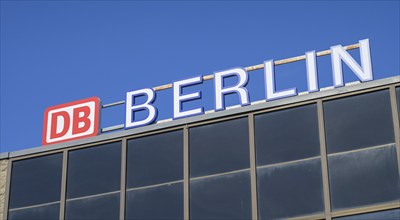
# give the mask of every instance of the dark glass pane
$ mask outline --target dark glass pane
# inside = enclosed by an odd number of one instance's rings
[[[333,153],[352,150],[367,147],[381,145],[394,142],[394,134],[389,92],[388,90],[384,90],[376,92],[354,96],[328,101],[324,102],[324,111],[326,138],[328,153]]]
[[[191,128],[190,131],[190,176],[195,177],[219,173],[242,169],[249,168],[249,155],[248,122],[247,117],[238,119],[222,122]]]
[[[86,219],[101,220],[99,219],[109,220],[116,219],[114,220],[120,219],[119,216],[120,192],[111,194],[99,196],[95,196],[87,198],[79,199],[68,201],[66,203],[65,219],[68,220],[78,220],[76,219],[82,220]]]
[[[306,161],[296,162],[288,164],[270,167],[258,168],[257,170],[258,182],[258,199],[259,219],[278,219],[313,214],[324,211],[324,205],[322,179],[320,158]]]
[[[370,213],[361,214],[357,215],[348,216],[336,218],[333,219],[344,220],[396,220],[400,219],[400,209],[394,209],[392,210],[388,210]]]
[[[319,136],[318,123],[317,108],[315,104],[272,112],[271,112],[255,116],[255,138],[257,158],[257,166],[306,158],[320,155],[319,142]]]
[[[396,94],[397,98],[396,96],[397,100],[397,109],[399,117],[398,116],[400,122],[400,87],[398,87],[396,88],[396,92],[397,96]]]
[[[173,183],[175,184],[153,187],[144,189],[127,191],[126,202],[126,219],[139,219],[137,220],[146,219],[183,219],[183,183]]]
[[[56,154],[17,161],[13,162],[11,179],[10,200],[9,207],[10,209],[58,201],[60,200],[61,190],[62,160],[62,153]]]
[[[83,149],[75,150],[70,152],[69,155],[67,187],[67,198],[72,198],[108,192],[116,191],[120,189],[121,157],[121,142],[116,142]]]
[[[333,210],[355,207],[386,202],[393,201],[400,199],[400,183],[397,165],[396,151],[394,146],[388,147],[373,149],[350,153],[334,155],[328,157],[329,169],[329,176],[331,191],[331,202]]]
[[[55,220],[59,219],[59,203],[54,204],[46,205],[45,205],[32,208],[20,209],[12,211],[9,211],[8,215],[8,219],[11,220]]]
[[[200,219],[204,220],[205,219],[251,219],[251,200],[250,177],[249,171],[244,171],[244,172],[229,174],[213,177],[203,179],[191,180],[190,184],[190,219],[195,220]]]
[[[183,179],[183,134],[182,130],[144,137],[131,140],[128,141],[127,175],[127,187],[130,188],[156,184],[175,181]]]

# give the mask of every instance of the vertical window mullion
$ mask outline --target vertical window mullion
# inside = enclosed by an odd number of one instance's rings
[[[61,188],[60,207],[60,216],[59,218],[60,220],[64,220],[65,218],[65,214],[66,196],[67,175],[68,163],[68,150],[64,150],[63,153],[63,158],[62,171]]]
[[[328,220],[332,219],[331,214],[330,194],[329,183],[328,168],[326,143],[325,136],[324,121],[322,100],[318,100],[317,103],[318,118],[319,134],[320,146],[322,175],[323,179],[323,184],[324,202],[325,218]]]

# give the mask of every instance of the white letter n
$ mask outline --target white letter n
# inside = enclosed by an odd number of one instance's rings
[[[350,55],[341,45],[331,46],[331,55],[333,78],[334,86],[339,87],[344,85],[343,78],[342,62],[341,61],[345,62],[348,66],[356,75],[362,82],[373,80],[371,60],[369,43],[369,39],[359,40],[360,47],[361,67]]]

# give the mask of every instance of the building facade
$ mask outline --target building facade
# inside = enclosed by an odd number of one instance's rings
[[[390,78],[336,88],[327,88],[317,92],[269,102],[264,102],[188,118],[154,124],[139,128],[102,134],[95,137],[48,146],[1,154],[0,169],[0,216],[9,220],[20,219],[400,219],[400,125],[400,76]]]

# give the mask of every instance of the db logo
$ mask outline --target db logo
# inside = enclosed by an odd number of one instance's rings
[[[88,137],[97,135],[99,130],[99,123],[100,101],[98,97],[89,98],[64,104],[47,108],[44,115],[44,126],[42,144],[45,145]]]

